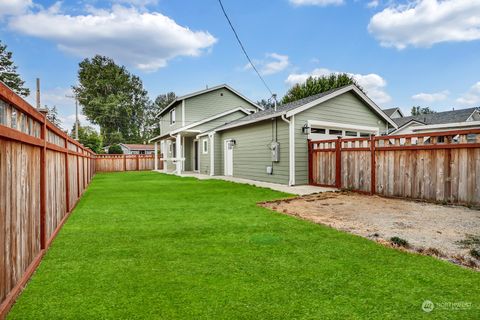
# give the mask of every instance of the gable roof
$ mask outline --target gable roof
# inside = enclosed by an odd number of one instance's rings
[[[167,112],[173,106],[177,103],[182,101],[186,99],[201,95],[207,93],[223,88],[228,90],[235,94],[241,98],[254,106],[260,110],[263,110],[263,108],[237,91],[226,84],[221,84],[223,85],[220,85],[209,88],[195,92],[182,96],[178,97],[174,100],[166,107],[157,114],[156,117],[157,117]]]
[[[468,109],[463,109],[441,112],[435,113],[416,116],[411,116],[400,118],[396,118],[392,119],[398,126],[399,128],[404,126],[413,121],[421,123],[426,125],[441,124],[454,123],[463,122],[467,121],[474,112],[479,109],[475,108],[466,108]]]
[[[353,91],[356,95],[373,109],[377,114],[388,122],[394,127],[397,127],[396,123],[389,117],[371,100],[359,89],[354,85],[348,85],[304,98],[293,102],[278,106],[276,111],[272,108],[260,111],[229,123],[216,129],[215,131],[219,131],[256,122],[284,115],[288,117],[295,114],[306,110],[310,108],[347,92]]]
[[[400,108],[396,107],[394,108],[383,109],[383,112],[388,115],[387,116],[391,117],[394,113],[398,111],[402,117],[404,117],[403,113]]]

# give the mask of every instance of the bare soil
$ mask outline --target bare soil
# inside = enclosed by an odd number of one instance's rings
[[[480,210],[459,206],[449,206],[430,203],[365,195],[348,192],[327,192],[291,199],[262,203],[261,205],[279,212],[295,216],[374,240],[389,246],[396,246],[389,240],[393,237],[398,237],[408,241],[408,248],[401,247],[404,250],[408,250],[439,257],[460,264],[475,268],[480,268],[480,261],[470,255],[471,247],[465,245],[465,240],[471,237],[480,235]]]

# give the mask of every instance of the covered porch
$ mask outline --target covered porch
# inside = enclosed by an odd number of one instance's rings
[[[166,173],[181,174],[185,172],[199,172],[200,164],[200,147],[199,140],[195,137],[201,132],[196,130],[186,130],[178,133],[153,139],[154,145],[154,151],[156,159],[159,159],[159,162],[155,162],[154,170]]]

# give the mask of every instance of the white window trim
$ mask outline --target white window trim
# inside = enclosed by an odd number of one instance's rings
[[[201,146],[202,154],[208,154],[209,149],[208,142],[209,139],[206,138],[201,140]]]
[[[325,121],[311,120],[306,121],[311,128],[319,127],[323,129],[328,129],[328,133],[331,129],[336,130],[349,131],[353,131],[370,132],[379,135],[380,129],[377,127],[355,125]]]

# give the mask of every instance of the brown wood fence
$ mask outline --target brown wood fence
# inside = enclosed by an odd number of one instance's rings
[[[311,185],[328,186],[393,197],[398,197],[454,203],[480,205],[480,130],[468,130],[393,136],[383,136],[367,138],[340,138],[335,140],[309,141],[309,180]]]
[[[0,319],[4,317],[40,261],[45,252],[90,182],[95,172],[95,154],[71,138],[45,119],[45,115],[35,109],[0,82]]]
[[[142,155],[136,154],[138,155],[96,155],[96,172],[105,172],[128,171],[133,171],[154,170],[155,155]],[[162,163],[157,156],[158,168],[161,169]]]

